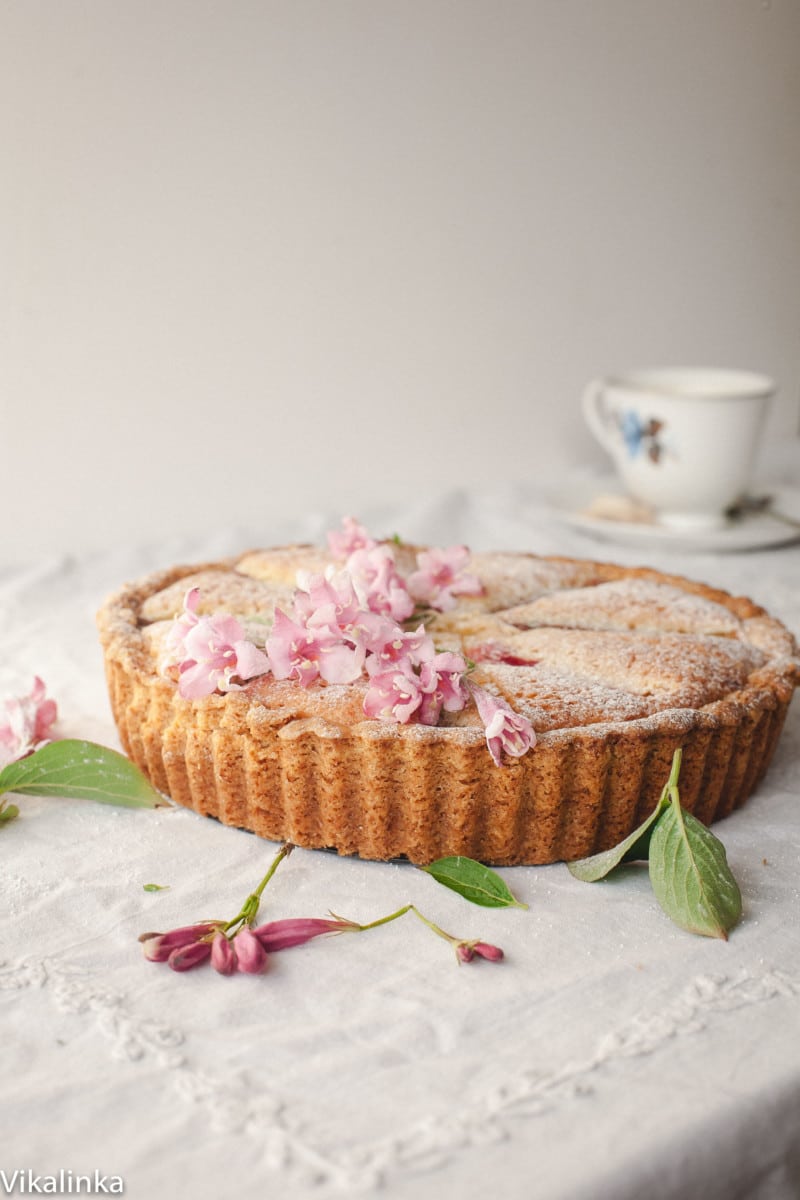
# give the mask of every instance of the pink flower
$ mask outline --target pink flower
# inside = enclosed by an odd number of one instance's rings
[[[216,934],[211,944],[211,964],[218,973],[225,975],[229,975],[235,972],[237,968],[237,954],[230,939],[221,931]]]
[[[46,698],[44,682],[37,676],[34,680],[34,684],[29,699],[35,708],[34,723],[34,731],[33,740],[36,745],[40,745],[49,738],[51,727],[57,719],[57,706],[54,700]]]
[[[449,652],[438,653],[431,661],[422,664],[420,671],[420,684],[425,694],[420,710],[420,721],[425,724],[434,725],[438,723],[442,710],[451,712],[463,710],[467,700],[467,691],[463,681],[463,676],[467,669],[466,662],[460,654]]]
[[[342,919],[291,918],[269,922],[252,930],[267,953],[273,952],[304,944],[313,938],[322,935],[359,929],[355,923]]]
[[[331,576],[311,575],[303,579],[293,598],[294,615],[304,626],[321,627],[343,630],[352,625],[363,611],[356,595],[351,578],[345,570]]]
[[[371,548],[356,549],[347,559],[346,568],[352,579],[356,594],[362,606],[374,612],[386,614],[399,623],[410,617],[414,609],[414,602],[403,579],[398,573],[391,548],[385,545],[378,545]]]
[[[244,925],[236,933],[233,940],[233,948],[235,952],[237,966],[239,971],[250,974],[260,974],[264,969],[267,962],[267,954],[261,942],[249,926]]]
[[[272,630],[267,641],[267,651],[275,679],[295,679],[306,688],[320,677],[327,683],[351,683],[361,675],[365,656],[364,647],[352,643],[337,626],[307,626],[294,621],[280,609],[276,608]]]
[[[162,962],[169,961],[172,954],[177,950],[184,949],[198,942],[208,942],[211,951],[210,937],[219,930],[221,922],[205,922],[178,928],[167,933],[144,933],[139,938],[145,958],[153,962]]]
[[[36,675],[30,694],[24,697],[7,699],[0,714],[0,767],[26,756],[48,741],[52,726],[57,717],[57,707],[55,701],[46,698],[44,682]]]
[[[470,688],[480,717],[485,727],[487,744],[495,764],[499,766],[503,765],[502,753],[517,757],[522,755],[535,745],[536,740],[533,728],[528,719],[514,712],[506,701],[471,683]]]
[[[328,544],[332,554],[338,559],[345,559],[356,550],[374,548],[377,544],[368,534],[365,528],[354,517],[347,516],[342,519],[342,531],[329,531],[327,535]]]
[[[470,962],[477,956],[490,961],[503,961],[504,954],[501,948],[481,941],[462,941],[456,944],[456,952],[459,962]]]
[[[458,711],[464,707],[468,695],[461,678],[467,666],[462,656],[444,651],[421,663],[420,671],[415,670],[415,663],[410,656],[400,658],[386,669],[372,674],[363,707],[367,716],[406,724],[414,717],[423,724],[434,725],[438,723],[442,711]]]
[[[196,611],[199,603],[199,588],[192,588],[187,593],[184,603],[184,613],[175,622],[167,640],[167,655],[161,666],[177,665],[179,672],[179,692],[183,698],[191,700],[219,691],[239,690],[243,685],[237,681],[265,674],[270,670],[270,662],[266,654],[245,638],[243,628],[234,617],[223,614],[211,616],[198,616]]]
[[[409,658],[401,659],[393,666],[372,676],[363,704],[364,712],[368,717],[395,721],[402,724],[407,724],[422,705],[424,694],[419,678]]]
[[[441,611],[447,611],[453,608],[459,595],[482,595],[484,588],[477,576],[466,573],[464,569],[469,559],[469,552],[466,547],[456,545],[445,549],[433,548],[419,553],[417,557],[418,570],[408,577],[408,588],[415,601]]]
[[[196,611],[199,604],[200,590],[197,586],[188,590],[185,595],[182,614],[175,618],[165,640],[165,652],[161,667],[166,667],[178,663],[185,655],[184,640],[186,636],[198,623],[200,619]]]
[[[365,667],[369,675],[374,675],[386,670],[403,659],[408,659],[414,667],[433,659],[436,653],[433,640],[425,631],[424,625],[420,625],[415,632],[406,631],[389,619],[376,616],[377,624],[365,640],[365,647],[368,651]]]

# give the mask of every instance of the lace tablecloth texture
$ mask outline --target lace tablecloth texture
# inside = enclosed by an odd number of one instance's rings
[[[231,916],[267,867],[276,847],[182,810],[130,811],[83,802],[21,797],[21,817],[0,831],[0,989],[2,993],[0,1170],[122,1176],[128,1197],[354,1197],[422,1200],[443,1194],[553,1200],[788,1199],[800,1195],[800,891],[800,707],[795,702],[768,779],[746,807],[717,827],[744,895],[745,914],[728,943],[690,936],[670,924],[655,902],[644,871],[632,868],[617,882],[583,885],[561,865],[501,872],[529,911],[477,909],[409,865],[367,863],[299,849],[280,869],[266,895],[262,918],[326,915],[328,908],[365,923],[411,900],[446,929],[503,945],[507,961],[458,967],[449,948],[410,917],[365,935],[324,940],[274,956],[264,976],[222,978],[207,967],[181,976],[143,960],[136,935],[208,916]],[[292,524],[230,529],[193,541],[123,549],[76,561],[68,555],[0,573],[0,677],[4,691],[25,690],[38,672],[60,705],[59,733],[118,746],[105,691],[93,614],[104,596],[124,581],[177,561],[201,561],[259,544],[321,537],[341,514],[317,514]],[[427,541],[651,563],[751,596],[800,632],[800,547],[734,555],[697,555],[602,544],[557,522],[534,492],[448,495],[435,503],[361,514],[374,532]],[[170,889],[147,894],[148,881]]]

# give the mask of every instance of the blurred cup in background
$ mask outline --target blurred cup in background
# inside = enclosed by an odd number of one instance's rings
[[[582,398],[584,416],[593,434],[612,458],[619,478],[632,498],[649,507],[658,523],[688,530],[718,528],[726,522],[726,511],[743,498],[752,482],[752,473],[774,384],[768,377],[748,371],[701,367],[673,367],[636,370],[589,382]]]

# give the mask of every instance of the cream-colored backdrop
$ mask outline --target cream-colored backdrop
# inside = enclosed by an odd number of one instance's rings
[[[113,539],[141,542],[209,527],[270,525],[319,508],[353,512],[399,496],[424,498],[448,487],[514,483],[601,459],[576,413],[582,383],[607,368],[648,363],[723,363],[767,371],[782,385],[768,431],[769,444],[799,463],[800,305],[800,2],[791,0],[0,0],[0,393],[4,506],[2,558],[6,562],[49,551],[81,552]]]

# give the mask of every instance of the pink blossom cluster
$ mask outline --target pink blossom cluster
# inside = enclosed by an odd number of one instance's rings
[[[166,933],[144,933],[139,938],[145,956],[149,961],[168,964],[175,971],[184,972],[209,960],[218,973],[229,976],[235,973],[259,974],[266,968],[270,954],[307,943],[318,936],[348,932],[362,932],[388,924],[411,911],[438,936],[450,943],[459,962],[470,962],[477,957],[500,962],[504,955],[500,948],[478,940],[468,940],[452,936],[428,919],[412,904],[407,904],[388,915],[362,925],[330,912],[327,918],[288,918],[255,925],[262,894],[278,866],[295,849],[291,843],[283,843],[264,877],[254,891],[249,894],[236,916],[230,921],[212,920],[176,928]]]
[[[54,700],[47,698],[44,681],[36,676],[30,694],[23,697],[6,700],[0,712],[0,768],[30,754],[49,740],[51,728],[57,717],[57,707]]]
[[[396,571],[390,546],[376,542],[353,517],[344,517],[341,531],[331,531],[328,535],[329,548],[336,558],[344,560],[346,569],[353,579],[357,590],[368,607],[375,611],[387,612],[400,622],[410,617],[417,605],[444,612],[452,610],[459,595],[482,595],[484,589],[478,577],[465,571],[470,557],[467,547],[457,545],[446,548],[430,548],[416,554],[417,569],[404,581]]]
[[[229,976],[234,973],[259,974],[266,968],[269,954],[306,943],[316,936],[359,929],[358,925],[343,919],[291,918],[270,922],[256,928],[244,923],[231,937],[226,933],[224,923],[211,921],[178,928],[166,933],[147,933],[140,936],[144,955],[150,962],[166,962],[175,971],[184,972],[208,960],[218,973]]]
[[[486,729],[488,746],[496,765],[502,765],[504,754],[519,757],[536,743],[531,722],[513,711],[505,701],[465,679],[469,667],[461,654],[448,651],[439,652],[422,624],[413,632],[403,628],[386,604],[387,590],[361,594],[348,570],[329,577],[313,576],[295,593],[292,617],[276,608],[275,621],[265,648],[276,679],[295,679],[306,687],[320,678],[327,683],[349,684],[366,674],[368,682],[363,708],[368,718],[437,725],[443,714],[462,711],[472,696]],[[371,555],[389,548],[362,546],[351,553],[348,563],[356,556]]]
[[[407,723],[413,719],[430,726],[437,723],[443,711],[460,711],[469,697],[463,679],[468,666],[461,655],[448,652],[439,653],[421,624],[416,631],[403,630],[383,604],[386,592],[379,592],[377,608],[364,607],[351,576],[346,571],[335,577],[313,576],[307,583],[307,590],[297,589],[292,618],[277,608],[274,625],[267,641],[267,653],[276,679],[293,678],[305,686],[320,678],[328,683],[351,683],[366,673],[369,681],[363,709],[368,717]]]
[[[478,578],[465,572],[469,552],[461,546],[423,551],[416,556],[417,569],[404,579],[399,572],[391,545],[374,541],[356,520],[345,517],[342,530],[328,534],[333,555],[344,562],[342,570],[300,578],[290,613],[276,607],[273,624],[263,652],[247,639],[239,622],[227,615],[198,616],[199,590],[192,587],[167,639],[164,669],[177,669],[179,693],[187,699],[238,689],[248,680],[270,672],[278,680],[294,680],[305,688],[317,683],[346,685],[367,677],[364,711],[369,718],[437,725],[443,713],[460,712],[472,697],[487,731],[487,742],[495,763],[502,764],[502,755],[520,756],[536,742],[530,723],[497,697],[466,680],[468,666],[462,654],[438,651],[422,623],[413,631],[403,626],[420,606],[444,611],[454,606],[458,595],[479,595],[483,588]]]

